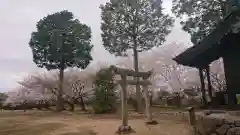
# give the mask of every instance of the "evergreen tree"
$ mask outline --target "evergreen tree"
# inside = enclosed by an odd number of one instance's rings
[[[178,17],[181,19],[181,24],[184,31],[188,32],[191,36],[191,40],[194,45],[195,45],[200,41],[214,29],[215,29],[220,20],[222,19],[229,13],[230,9],[227,12],[228,3],[232,2],[232,6],[238,4],[233,2],[238,2],[235,0],[173,0],[172,12]]]
[[[115,112],[116,110],[116,97],[115,90],[116,84],[114,84],[114,75],[110,69],[102,69],[97,73],[95,82],[94,83],[95,86],[94,91],[94,97],[95,95],[94,101],[93,108],[96,114],[97,113],[108,113]]]
[[[57,111],[63,111],[62,90],[62,86],[64,75],[64,70],[68,67],[77,67],[85,69],[92,59],[92,57],[90,53],[92,49],[91,40],[91,29],[87,25],[80,23],[78,19],[74,19],[74,17],[72,13],[65,10],[65,11],[58,12],[47,16],[40,20],[37,24],[37,31],[32,33],[31,38],[29,44],[33,54],[33,59],[37,66],[42,68],[46,68],[48,70],[54,69],[58,69],[60,73],[59,76],[59,88],[57,94]]]
[[[144,51],[162,45],[165,40],[165,38],[170,32],[174,21],[170,16],[163,13],[162,0],[112,0],[104,5],[101,5],[100,7],[102,11],[101,15],[102,21],[101,27],[103,44],[104,46],[109,52],[118,56],[125,56],[128,49],[133,49],[134,61],[134,68],[137,73],[139,71],[138,66],[138,52]],[[136,94],[138,106],[138,112],[142,111],[142,99],[140,91],[140,86],[138,83],[136,86]],[[137,77],[136,80],[140,80]]]

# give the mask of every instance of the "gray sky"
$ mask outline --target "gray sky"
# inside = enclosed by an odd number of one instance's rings
[[[101,41],[100,30],[100,12],[99,5],[104,3],[108,1],[108,0],[45,0],[0,0],[0,14],[1,18],[0,25],[0,64],[1,62],[0,71],[0,91],[7,91],[13,89],[17,85],[16,81],[20,79],[24,75],[39,70],[32,61],[32,54],[28,44],[30,37],[31,32],[35,30],[35,26],[38,21],[46,15],[66,9],[74,13],[75,17],[79,19],[82,22],[90,26],[92,30],[92,35],[93,37],[92,42],[94,45],[94,49],[92,53],[94,60],[109,59],[110,55],[103,49]],[[180,28],[179,24],[177,23],[172,32],[168,37],[165,44],[173,42],[181,42],[189,44],[189,37],[187,33],[183,32]],[[163,5],[166,9],[166,11],[170,11],[171,4],[171,0],[164,0],[164,5]]]

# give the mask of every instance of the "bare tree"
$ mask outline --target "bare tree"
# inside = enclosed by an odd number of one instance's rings
[[[83,110],[86,110],[84,103],[84,99],[91,94],[91,82],[88,86],[88,81],[90,81],[91,77],[89,76],[83,75],[87,73],[83,70],[84,71],[74,70],[67,70],[65,74],[65,78],[63,81],[63,92],[62,97],[61,97],[64,102],[70,105],[70,110],[72,111],[74,110],[74,106],[76,103],[80,103],[82,107]],[[55,99],[57,95],[57,90],[58,78],[57,74],[54,73],[56,72],[46,72],[40,74],[34,75],[30,75],[18,83],[22,85],[22,86],[30,90],[43,95],[47,93],[52,95],[52,98]],[[81,74],[83,76],[80,78]]]
[[[80,104],[83,111],[86,111],[85,102],[87,100],[89,101],[91,98],[93,93],[92,86],[92,82],[94,78],[90,79],[92,78],[89,76],[87,78],[81,77],[81,74],[84,74],[84,70],[82,71],[80,71],[77,75],[77,72],[75,71],[69,71],[68,75],[66,77],[65,75],[64,85],[67,92],[64,93],[65,99],[69,101],[68,102],[70,106],[70,111],[73,111],[74,109],[74,105],[79,103]]]

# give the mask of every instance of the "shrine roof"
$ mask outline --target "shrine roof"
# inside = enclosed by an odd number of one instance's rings
[[[221,40],[228,35],[228,34],[231,29],[233,24],[235,24],[239,21],[237,17],[238,16],[240,15],[240,11],[235,11],[231,13],[220,22],[214,30],[201,41],[198,44],[187,49],[183,52],[178,55],[174,58],[172,59],[175,61],[179,64],[192,67],[200,68],[205,66],[209,64],[213,61],[218,59],[222,55],[221,53],[223,44],[221,44]]]

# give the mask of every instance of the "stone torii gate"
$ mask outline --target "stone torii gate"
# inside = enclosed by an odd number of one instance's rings
[[[154,120],[152,120],[152,114],[150,108],[150,101],[148,93],[148,85],[151,85],[151,83],[148,79],[152,74],[152,72],[151,71],[145,72],[136,72],[133,70],[121,68],[119,68],[115,66],[110,66],[111,70],[113,71],[115,75],[119,75],[121,76],[121,80],[117,80],[117,83],[121,85],[122,89],[121,93],[122,115],[122,125],[118,128],[117,133],[129,133],[133,132],[133,130],[129,124],[128,126],[128,120],[127,101],[127,85],[135,85],[139,84],[142,85],[144,93],[145,104],[146,114],[147,119],[146,124],[150,125],[154,125],[158,124],[158,122]],[[129,76],[135,77],[139,77],[143,78],[139,80],[140,81],[134,80],[127,80],[128,75]]]

